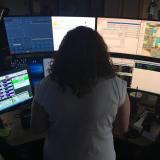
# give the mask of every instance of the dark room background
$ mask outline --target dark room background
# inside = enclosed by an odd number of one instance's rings
[[[97,16],[114,17],[131,18],[135,18],[146,19],[148,15],[148,8],[151,1],[152,0],[1,0],[0,2],[0,6],[5,7],[10,9],[9,15],[40,15],[71,16]]]

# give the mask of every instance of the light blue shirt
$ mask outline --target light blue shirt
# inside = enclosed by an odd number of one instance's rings
[[[116,117],[117,112],[119,107],[124,103],[126,96],[127,87],[126,82],[122,80],[116,76],[113,78],[105,80],[106,79],[101,79],[96,86],[93,87],[92,91],[81,98],[76,97],[68,87],[64,92],[57,83],[51,80],[50,75],[41,81],[37,89],[35,97],[34,97],[39,104],[42,105],[49,116],[49,124],[48,135],[45,142],[44,151],[44,159],[47,160],[114,160],[116,159],[113,141],[112,129],[112,125]]]

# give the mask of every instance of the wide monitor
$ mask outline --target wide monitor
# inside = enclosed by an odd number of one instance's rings
[[[45,58],[44,57],[43,62],[44,75],[45,77],[47,76],[51,73],[49,71],[51,68],[51,66],[53,62],[53,59],[51,58]]]
[[[51,53],[54,51],[53,40],[52,28],[51,17],[43,17],[39,16],[35,17],[34,16],[32,17],[6,17],[5,16],[4,21],[6,32],[10,53],[12,55],[19,54],[38,53]]]
[[[11,62],[11,67],[14,68],[18,68],[16,69],[23,68],[28,68],[28,70],[30,74],[31,80],[31,84],[32,82],[33,86],[37,85],[44,77],[43,63],[43,59],[41,58],[15,58],[16,59],[12,59]]]
[[[137,53],[138,55],[152,57],[156,58],[160,58],[160,22],[156,21],[144,21],[144,19],[141,23],[141,27],[140,31],[139,42]]]
[[[142,62],[137,62],[135,68],[133,68],[132,77],[131,88],[139,90],[153,93],[158,94],[160,94],[160,64],[156,63],[158,64],[147,63],[149,64]]]
[[[52,25],[54,40],[54,49],[56,52],[59,48],[61,42],[68,31],[74,29],[76,27],[81,26],[85,26],[91,28],[95,30],[95,18],[89,17],[52,17]]]
[[[24,70],[17,70],[12,72],[8,74],[2,75],[4,76],[0,76],[0,111],[2,111],[9,108],[13,107],[17,105],[25,102],[33,98],[31,86],[28,73],[26,69],[22,69]]]
[[[137,49],[139,41],[139,34],[141,26],[141,20],[124,19],[110,18],[98,18],[97,21],[97,30],[103,38],[107,45],[109,49],[109,52],[119,53],[130,54],[137,54]]]

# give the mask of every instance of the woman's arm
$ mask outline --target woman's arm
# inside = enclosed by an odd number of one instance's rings
[[[43,106],[42,106],[35,100],[33,100],[32,104],[31,119],[31,128],[32,132],[36,133],[40,133],[45,132],[48,128],[48,115],[46,111],[45,111]]]
[[[126,97],[126,98],[122,106],[119,107],[118,111],[114,125],[113,133],[116,135],[120,135],[128,131],[129,122],[130,112],[130,101],[128,95],[128,93]]]

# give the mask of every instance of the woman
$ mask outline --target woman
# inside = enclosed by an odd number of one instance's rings
[[[114,122],[114,132],[121,133],[127,131],[128,127],[130,106],[126,88],[126,83],[115,75],[110,60],[107,48],[101,36],[97,32],[85,27],[77,27],[67,33],[60,46],[58,53],[55,57],[51,70],[51,74],[43,80],[37,89],[33,102],[32,109],[32,115],[31,126],[32,130],[39,133],[45,131],[48,133],[45,143],[44,150],[44,159],[48,160],[115,160],[115,153],[113,143],[113,138],[112,131]]]

